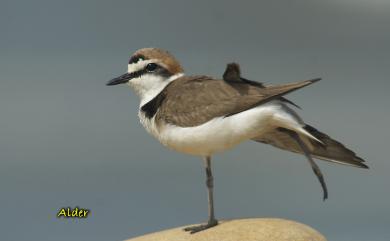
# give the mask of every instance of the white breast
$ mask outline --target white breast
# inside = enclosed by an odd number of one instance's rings
[[[154,117],[151,119],[146,118],[141,111],[139,114],[140,120],[146,130],[156,138],[164,145],[179,152],[195,155],[204,156],[209,156],[215,153],[229,149],[242,142],[257,137],[278,126],[282,126],[289,127],[293,126],[299,128],[301,127],[301,120],[288,111],[292,109],[290,109],[278,101],[273,101],[254,108],[228,117],[221,117],[215,118],[199,126],[191,127],[181,127],[169,124],[164,124],[157,128]]]

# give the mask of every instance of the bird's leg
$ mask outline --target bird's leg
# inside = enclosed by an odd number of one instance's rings
[[[320,169],[317,164],[313,160],[309,150],[298,134],[292,131],[285,131],[297,142],[300,147],[311,165],[313,171],[321,184],[323,191],[323,200],[327,199],[328,197],[328,193],[326,183],[325,183],[323,175]]]
[[[197,232],[202,231],[215,226],[219,223],[218,222],[215,218],[214,213],[213,189],[213,179],[211,167],[211,158],[212,157],[208,156],[203,160],[205,161],[206,181],[206,185],[208,189],[208,220],[207,224],[206,224],[195,226],[188,227],[183,230],[188,231],[192,234]]]
[[[206,185],[208,189],[208,223],[214,226],[218,223],[214,215],[214,208],[213,189],[213,177],[211,167],[211,157],[206,157],[204,161],[205,161],[205,167],[207,180],[206,178]]]

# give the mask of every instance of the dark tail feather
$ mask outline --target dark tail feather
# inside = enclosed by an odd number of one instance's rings
[[[342,144],[323,133],[308,125],[303,128],[318,140],[311,139],[307,136],[303,136],[292,130],[280,127],[268,132],[263,136],[252,139],[255,141],[269,144],[282,149],[297,153],[304,154],[308,160],[323,189],[324,200],[329,196],[324,178],[319,168],[312,158],[313,157],[331,162],[363,168],[369,168],[364,163],[363,165],[364,160],[356,155],[354,152],[348,149]],[[322,142],[318,142],[319,139]]]
[[[323,144],[319,143],[314,140],[310,140],[313,146],[314,146],[314,150],[311,151],[311,155],[316,158],[332,162],[364,168],[370,168],[364,164],[364,160],[356,155],[353,151],[345,147],[344,145],[325,134],[319,131],[310,125],[307,125],[303,128],[315,137],[323,142]]]

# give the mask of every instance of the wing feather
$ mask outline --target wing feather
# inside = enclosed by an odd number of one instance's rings
[[[221,117],[233,115],[257,106],[315,82],[320,79],[315,79],[280,85],[261,87],[247,84],[243,82],[228,83],[225,81],[205,76],[184,76],[170,83],[162,92],[160,97],[163,101],[160,104],[156,118],[177,126],[186,127],[197,126],[217,117]]]

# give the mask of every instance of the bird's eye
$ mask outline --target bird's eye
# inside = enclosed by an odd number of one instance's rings
[[[157,69],[158,65],[154,63],[150,63],[146,66],[146,70],[149,72],[153,72]]]

